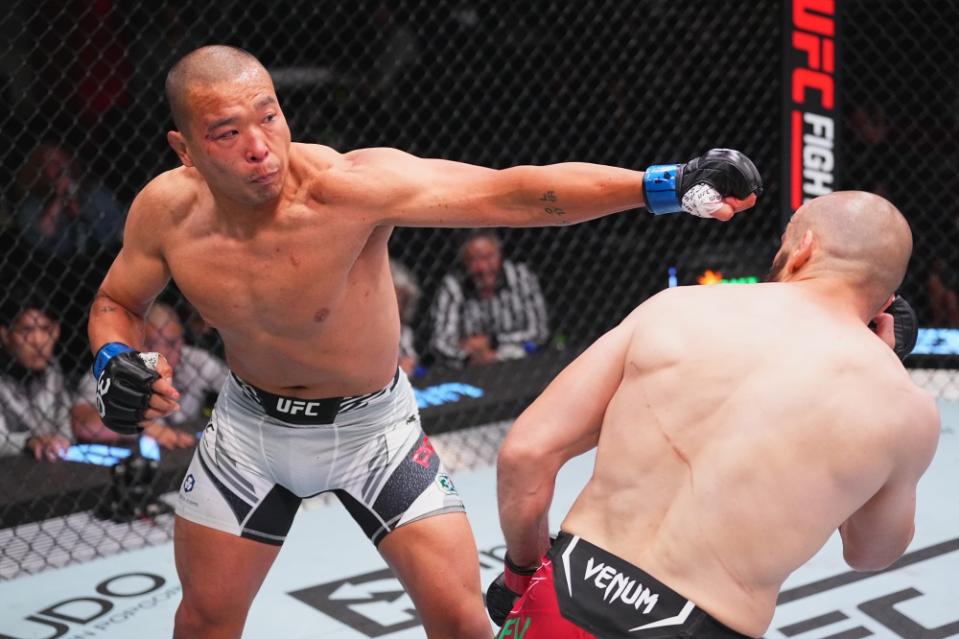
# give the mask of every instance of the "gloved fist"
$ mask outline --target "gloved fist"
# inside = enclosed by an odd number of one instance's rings
[[[902,297],[897,295],[889,306],[870,325],[873,329],[894,351],[900,360],[904,360],[914,349],[918,338],[918,321],[914,310],[908,302]]]
[[[894,350],[902,361],[914,350],[918,337],[918,321],[915,311],[903,297],[897,295],[890,307],[885,311],[893,317],[893,324],[895,339]]]
[[[762,193],[762,179],[752,161],[739,151],[728,149],[712,149],[703,155],[692,159],[687,164],[655,165],[647,167],[644,178],[644,197],[647,209],[654,214],[676,213],[682,210],[700,217],[714,217],[728,220],[737,209],[750,207],[752,202],[745,202],[738,208],[725,199],[732,198],[743,201]]]
[[[515,604],[525,591],[538,567],[534,568],[524,568],[516,566],[506,554],[504,571],[491,583],[487,590],[486,597],[486,606],[491,619],[497,626],[501,627]]]
[[[111,356],[104,364],[98,378],[96,400],[98,412],[104,424],[116,432],[127,435],[140,433],[140,423],[145,419],[144,414],[149,407],[150,398],[153,393],[152,385],[159,377],[159,373],[155,370],[158,357],[157,353],[142,353],[131,349]]]

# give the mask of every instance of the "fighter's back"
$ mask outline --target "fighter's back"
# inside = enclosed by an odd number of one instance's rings
[[[908,408],[930,400],[914,386],[893,352],[862,323],[836,316],[821,299],[806,295],[802,285],[777,283],[752,286],[686,287],[669,291],[643,304],[628,320],[632,331],[620,385],[605,412],[594,475],[563,523],[563,529],[582,536],[640,567],[738,630],[759,636],[769,624],[779,589],[786,576],[816,553],[840,524],[883,486],[893,467]]]

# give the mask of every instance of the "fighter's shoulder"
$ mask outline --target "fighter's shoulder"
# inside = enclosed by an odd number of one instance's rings
[[[917,428],[935,428],[938,433],[939,415],[938,404],[932,395],[914,382],[911,375],[890,348],[877,337],[868,337],[868,351],[860,350],[853,365],[843,368],[853,374],[845,376],[847,384],[859,384],[862,393],[850,393],[851,397],[857,398],[858,408],[870,411],[876,421],[884,421],[891,427],[913,432]]]
[[[672,342],[682,330],[675,330],[676,324],[685,318],[684,309],[688,308],[688,294],[680,288],[668,288],[654,294],[635,307],[616,327],[617,332],[629,334],[635,336],[641,333],[645,340],[655,333],[657,345],[664,346]],[[669,321],[662,320],[669,317]]]
[[[294,143],[291,153],[291,162],[295,163],[301,174],[303,183],[313,197],[328,204],[340,199],[344,191],[349,191],[351,182],[350,177],[356,170],[354,152],[342,153],[328,146],[317,144]]]
[[[394,148],[362,148],[342,153],[323,145],[303,144],[295,146],[295,152],[299,162],[305,169],[308,190],[312,193],[314,198],[327,204],[362,201],[368,204],[375,195],[396,184],[398,176],[411,167],[414,156]]]
[[[134,223],[168,224],[187,214],[194,208],[199,196],[199,188],[201,179],[195,170],[182,166],[159,174],[147,183],[136,196],[130,209],[130,218]]]
[[[885,422],[886,440],[892,443],[892,449],[896,451],[900,460],[909,467],[926,467],[934,454],[939,440],[941,429],[941,418],[937,401],[931,394],[908,380],[886,388],[881,394],[880,400],[876,402],[876,421]]]
[[[387,147],[367,147],[353,150],[343,154],[343,158],[350,163],[350,167],[357,168],[371,166],[377,166],[399,161],[408,161],[416,157],[406,152],[395,148]]]
[[[291,147],[291,160],[296,162],[303,169],[308,172],[317,172],[342,167],[347,161],[344,154],[329,146],[311,143],[293,143]]]
[[[696,286],[678,286],[664,289],[654,294],[645,300],[631,312],[624,321],[633,322],[650,315],[665,313],[677,313],[691,305],[708,303],[704,298],[703,292],[708,287]]]
[[[929,425],[934,424],[938,430],[940,418],[938,404],[934,396],[929,392],[915,383],[908,371],[904,371],[900,368],[887,382],[888,394],[897,398],[896,405],[901,422],[908,427],[918,423]]]

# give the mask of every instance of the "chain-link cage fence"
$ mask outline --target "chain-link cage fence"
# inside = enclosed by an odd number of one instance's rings
[[[634,211],[571,227],[497,230],[500,251],[541,311],[526,313],[539,324],[501,356],[523,358],[476,367],[450,356],[436,338],[447,319],[438,300],[461,272],[466,230],[396,229],[390,241],[406,331],[404,341],[428,432],[454,431],[510,418],[579,350],[652,294],[671,284],[761,278],[777,247],[782,217],[778,207],[781,160],[783,9],[779,0],[714,0],[682,4],[660,0],[498,3],[487,0],[403,0],[149,3],[130,0],[15,0],[0,20],[0,129],[6,143],[0,150],[5,178],[0,195],[3,348],[0,437],[0,579],[169,538],[171,516],[161,496],[178,488],[196,431],[204,425],[225,372],[222,343],[172,284],[147,322],[148,345],[179,358],[175,380],[192,398],[177,419],[149,428],[151,439],[115,441],[97,417],[86,330],[89,303],[120,246],[122,224],[133,196],[156,174],[179,165],[164,136],[173,127],[163,93],[165,73],[180,56],[202,44],[226,43],[251,51],[269,68],[295,140],[329,145],[340,151],[379,145],[497,168],[575,160],[643,169],[647,164],[684,161],[714,146],[748,152],[765,178],[765,194],[756,209],[727,224]],[[931,0],[909,2],[838,2],[841,14],[844,185],[888,193],[912,221],[917,235],[916,263],[905,290],[923,314],[945,323],[933,279],[955,306],[948,227],[956,233],[945,195],[953,165],[955,53],[949,45],[950,3]],[[478,459],[493,460],[503,428],[495,426],[463,447]],[[68,442],[72,461],[48,462],[43,456]]]

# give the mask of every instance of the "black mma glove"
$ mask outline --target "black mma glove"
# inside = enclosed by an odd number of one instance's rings
[[[752,161],[739,151],[728,149],[712,149],[703,155],[695,158],[685,164],[653,165],[647,168],[644,177],[643,191],[647,209],[656,215],[684,211],[700,217],[710,217],[723,204],[722,199],[729,196],[744,200],[751,194],[760,195],[762,191],[762,178]]]
[[[508,615],[517,601],[525,591],[538,567],[534,568],[522,568],[514,564],[507,554],[504,561],[505,565],[504,570],[489,586],[486,593],[486,605],[490,618],[497,626],[502,627]]]
[[[894,351],[902,361],[912,352],[915,347],[918,336],[918,321],[915,311],[903,297],[897,295],[892,304],[884,311],[893,317],[893,325],[895,340]]]
[[[116,432],[124,435],[137,434],[142,430],[139,424],[143,421],[152,393],[152,385],[160,376],[155,370],[157,354],[153,353],[140,353],[123,344],[114,342],[103,346],[98,352],[94,366],[94,374],[97,379],[97,389],[96,400],[98,412],[104,424]]]

